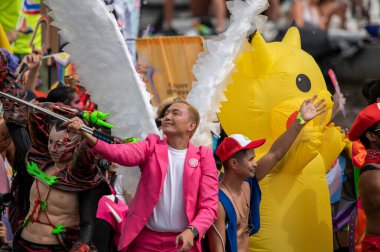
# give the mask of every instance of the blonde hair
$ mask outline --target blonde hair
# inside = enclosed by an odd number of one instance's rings
[[[172,105],[177,103],[186,104],[188,107],[189,114],[192,121],[193,120],[196,124],[196,126],[193,132],[194,133],[198,127],[200,122],[200,116],[198,110],[191,104],[184,99],[180,97],[169,97],[171,98],[167,98],[164,102],[163,101],[160,105],[157,111],[157,117],[158,119],[162,119],[164,116],[167,109]]]
[[[174,100],[180,98],[178,97],[168,97],[170,98],[166,98],[163,102],[160,103],[156,113],[156,118],[158,119],[162,119],[165,115],[166,110],[172,105]]]

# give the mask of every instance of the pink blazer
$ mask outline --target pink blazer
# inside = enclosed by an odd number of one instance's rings
[[[146,140],[141,142],[128,144],[108,144],[100,140],[97,143],[93,148],[93,150],[108,160],[124,166],[139,166],[142,173],[136,192],[135,196],[129,207],[129,211],[127,217],[122,233],[118,249],[121,251],[127,251],[128,247],[144,227],[152,213],[161,193],[168,166],[168,144],[166,140],[161,140],[157,135],[151,134]],[[187,154],[185,160],[185,164],[183,178],[183,189],[186,212],[189,224],[196,227],[199,232],[199,237],[203,237],[216,218],[218,203],[218,184],[217,171],[212,152],[209,148],[203,147],[198,148],[189,143]],[[199,240],[194,247],[197,251],[202,251],[200,241]]]

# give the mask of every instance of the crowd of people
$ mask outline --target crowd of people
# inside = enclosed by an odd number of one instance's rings
[[[40,51],[13,53],[4,48],[0,48],[0,234],[0,251],[35,252],[64,251],[249,251],[249,238],[258,233],[261,227],[260,214],[261,197],[269,197],[261,192],[260,183],[286,155],[304,127],[315,118],[326,113],[326,101],[315,94],[304,100],[293,119],[288,121],[287,129],[272,143],[267,153],[257,158],[255,150],[265,144],[267,136],[263,135],[261,139],[250,139],[240,132],[215,138],[215,149],[193,145],[191,141],[200,123],[200,114],[192,104],[180,97],[171,97],[160,104],[154,120],[164,137],[151,133],[144,139],[111,137],[113,125],[107,123],[106,114],[102,112],[85,87],[80,84],[76,76],[71,76],[51,87],[45,96],[36,90],[43,59]],[[357,116],[346,136],[352,143],[352,163],[360,169],[358,207],[364,209],[365,226],[360,249],[367,252],[380,251],[380,79],[375,79],[364,83],[362,91],[369,104]],[[292,13],[295,23],[300,27],[311,25],[323,30],[331,27],[333,16],[338,17],[340,28],[345,28],[345,14],[348,7],[347,3],[335,1],[295,0],[292,5]],[[227,13],[224,1],[216,0],[207,2],[215,12],[216,20],[212,33],[219,34],[225,30]],[[137,166],[142,173],[134,195],[125,190],[125,177],[116,174],[117,169],[126,169]],[[136,17],[125,11],[121,3],[114,0],[117,14],[126,39],[135,39],[137,33],[128,26]],[[177,34],[172,23],[174,0],[167,0],[164,4],[163,24],[159,28],[169,35]],[[271,7],[266,13],[273,19],[281,17],[280,0],[270,0]],[[193,0],[194,15],[202,16],[209,15],[204,2]],[[17,41],[19,31],[10,28],[6,32],[9,45]],[[339,104],[344,98],[339,92],[332,96],[334,103],[333,116],[339,112]],[[337,247],[335,251],[353,251],[348,243]],[[362,1],[354,1],[355,6],[363,7],[362,14],[366,13]],[[140,2],[133,2],[135,10],[140,12]],[[23,101],[17,101],[4,97],[5,93]],[[130,52],[137,54],[133,45],[129,45]]]
[[[221,142],[215,152],[224,168],[224,177],[219,182],[214,158],[210,148],[192,146],[190,140],[199,123],[199,114],[192,105],[179,98],[168,100],[160,107],[157,119],[165,136],[163,140],[153,133],[143,142],[123,144],[108,144],[81,130],[85,124],[82,118],[77,117],[84,108],[75,89],[63,85],[50,91],[45,102],[36,104],[72,118],[65,123],[49,118],[46,114],[28,109],[23,105],[2,99],[4,108],[2,124],[2,169],[5,169],[4,158],[10,163],[14,171],[11,188],[14,199],[8,213],[11,226],[1,222],[1,237],[4,244],[12,241],[14,251],[83,251],[94,251],[111,251],[117,247],[122,251],[154,251],[158,248],[167,251],[201,251],[201,242],[207,245],[210,251],[248,251],[248,237],[258,232],[260,225],[259,209],[261,196],[259,182],[279,162],[290,147],[304,125],[316,116],[324,112],[324,100],[316,101],[316,96],[304,102],[297,118],[285,133],[274,142],[269,152],[256,162],[254,150],[264,143],[266,139],[252,140],[240,134],[230,135]],[[380,111],[378,106],[380,81],[370,81],[363,89],[363,93],[368,99],[370,105],[359,114],[348,135],[350,140],[362,142],[367,153],[359,183],[361,200],[367,217],[367,234],[363,242],[363,251],[377,251],[370,248],[378,246],[378,185],[377,180],[379,141],[377,125],[380,121]],[[142,174],[134,200],[126,203],[116,197],[107,175],[110,171],[108,162],[113,162],[126,166],[140,166]],[[27,89],[28,77],[19,80],[17,71],[9,68],[8,53],[2,48],[1,90],[28,101]],[[39,59],[36,55],[26,58],[31,73]],[[106,159],[107,165],[101,163]]]
[[[269,0],[269,8],[264,12],[272,22],[279,23],[295,23],[298,27],[317,28],[322,30],[335,29],[354,31],[360,30],[361,26],[365,27],[374,24],[376,17],[371,17],[371,8],[377,8],[370,1],[356,0],[346,0],[342,1],[336,0],[296,0],[292,1],[282,0]],[[215,1],[201,1],[191,0],[189,4],[191,12],[197,32],[201,35],[212,35],[219,34],[225,31],[229,13],[225,5],[225,1],[213,0]],[[181,33],[189,34],[189,31],[179,31],[173,23],[175,4],[175,0],[168,0],[163,2],[163,8],[153,27],[155,33],[166,35],[177,35]],[[372,35],[376,36],[376,32],[373,32]],[[378,16],[379,10],[375,11]],[[353,19],[355,24],[346,24],[352,23]],[[346,20],[348,16],[350,20]]]

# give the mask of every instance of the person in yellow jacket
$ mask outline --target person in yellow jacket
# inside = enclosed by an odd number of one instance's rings
[[[12,46],[13,53],[21,56],[32,53],[32,51],[29,45],[31,39],[33,30],[34,30],[38,20],[40,17],[40,6],[41,0],[0,0],[0,24],[7,35],[8,39]],[[41,33],[39,30],[34,41],[34,43],[39,49],[41,44]],[[4,40],[0,40],[1,43]]]

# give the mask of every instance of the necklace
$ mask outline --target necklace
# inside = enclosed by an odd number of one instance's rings
[[[222,183],[225,187],[228,192],[231,196],[234,204],[235,205],[241,219],[244,224],[245,222],[248,226],[248,218],[243,218],[243,217],[235,200],[232,193],[229,190],[225,183],[222,180]],[[247,201],[245,194],[240,186],[240,189],[244,197],[246,204],[246,205],[248,209],[248,213],[250,212],[250,208]]]
[[[250,208],[245,194],[243,190],[241,188],[241,191],[243,194],[246,204],[247,207],[250,213]]]

